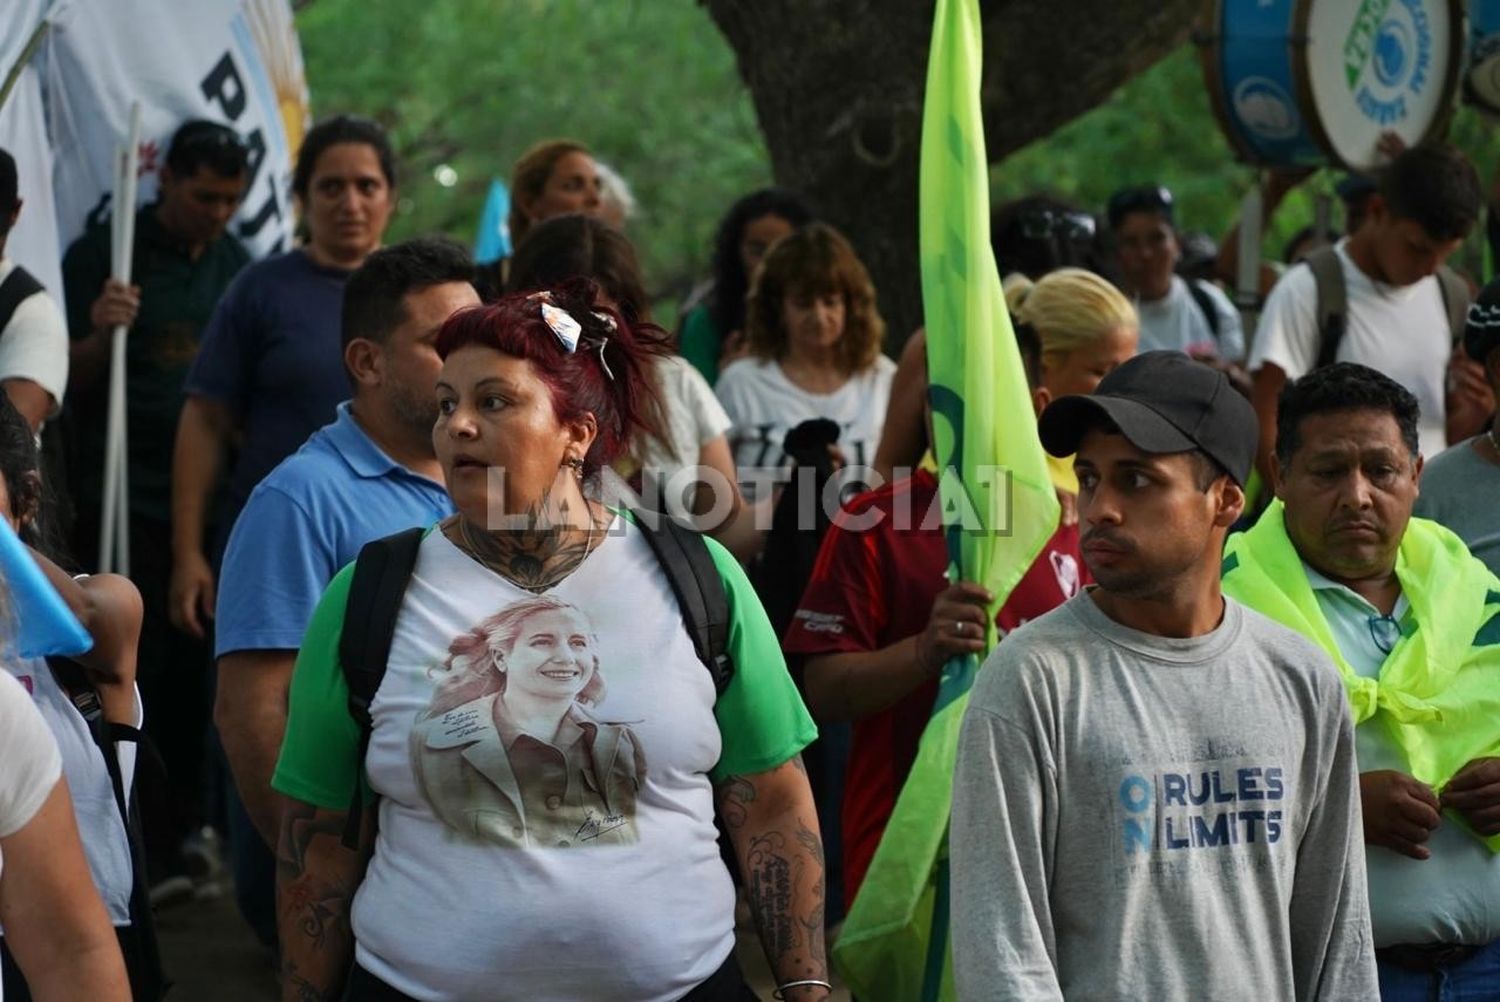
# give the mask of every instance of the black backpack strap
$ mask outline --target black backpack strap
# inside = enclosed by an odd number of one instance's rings
[[[1196,279],[1186,279],[1186,284],[1190,293],[1198,308],[1205,318],[1215,342],[1219,341],[1221,320],[1211,296],[1200,280]]]
[[[397,616],[426,531],[418,527],[366,543],[355,562],[338,649],[341,668],[349,690],[348,708],[360,731],[355,787],[343,836],[343,844],[350,849],[358,848],[363,800],[360,781],[372,729],[370,706],[385,674]]]
[[[37,292],[44,291],[44,286],[33,276],[22,267],[15,266],[0,285],[0,332],[8,325],[16,310],[24,301]]]
[[[1468,284],[1457,272],[1443,264],[1435,272],[1448,321],[1451,339],[1455,346],[1462,343],[1471,296]]]
[[[637,511],[634,519],[653,551],[679,603],[684,622],[698,656],[710,673],[717,694],[722,695],[732,679],[735,667],[729,651],[730,607],[722,579],[702,535],[680,525],[668,516]]]
[[[1319,348],[1314,368],[1323,368],[1334,362],[1347,328],[1347,291],[1341,263],[1334,247],[1321,247],[1305,257],[1305,262],[1312,272],[1315,281],[1318,337]]]
[[[170,986],[163,965],[149,897],[149,885],[144,860],[143,837],[134,787],[126,789],[116,743],[123,741],[135,743],[139,753],[155,752],[145,744],[143,732],[134,727],[105,720],[97,690],[90,684],[80,665],[63,658],[49,658],[48,663],[56,679],[85,722],[105,764],[126,837],[132,872],[132,882],[129,903],[131,933],[125,959],[133,996],[141,1002],[154,1002],[162,997]]]

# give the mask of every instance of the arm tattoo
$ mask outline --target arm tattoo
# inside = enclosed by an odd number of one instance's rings
[[[816,880],[810,896],[812,908],[799,918],[809,950],[814,958],[826,957],[824,932],[826,901],[826,869],[823,845],[820,837],[799,820],[796,838],[816,869]]]
[[[727,829],[732,832],[742,828],[747,818],[747,807],[756,797],[756,790],[751,782],[740,776],[730,776],[717,787],[720,814]]]
[[[747,857],[746,885],[751,910],[761,934],[768,956],[778,959],[797,947],[798,941],[792,915],[794,877],[792,864],[785,852],[786,839],[782,833],[774,831],[752,840]]]
[[[476,531],[459,515],[445,531],[450,540],[486,567],[522,588],[539,593],[556,585],[578,567],[603,537],[590,506],[590,528],[579,528],[566,523],[567,506],[565,501],[557,508],[561,518],[555,521],[549,513],[552,504],[549,491],[523,513],[507,520],[504,526],[493,531]]]
[[[827,966],[824,927],[826,900],[825,858],[821,840],[813,822],[804,819],[812,804],[781,799],[783,795],[762,796],[761,776],[727,778],[716,790],[726,827],[739,848],[748,902],[773,971],[780,981],[827,978]],[[798,758],[787,764],[800,771],[805,768]]]
[[[351,853],[338,843],[344,826],[342,814],[319,809],[309,804],[290,800],[285,803],[277,857],[277,909],[283,961],[283,998],[306,1002],[340,999],[345,971],[355,943],[349,918],[352,899],[361,878],[366,853]]]

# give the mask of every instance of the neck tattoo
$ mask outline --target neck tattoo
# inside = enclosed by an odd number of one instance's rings
[[[538,594],[548,591],[574,571],[603,538],[603,528],[592,507],[585,501],[590,523],[587,527],[572,526],[567,521],[568,503],[562,502],[557,509],[559,518],[555,521],[549,516],[550,498],[546,494],[515,520],[521,526],[494,531],[475,530],[461,514],[456,519],[457,534],[449,533],[449,538],[477,562],[523,589]]]

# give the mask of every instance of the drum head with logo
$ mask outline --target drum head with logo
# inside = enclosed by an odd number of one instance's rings
[[[1392,131],[1412,146],[1444,129],[1451,111],[1461,62],[1463,16],[1459,0],[1303,0],[1298,19],[1307,44],[1298,83],[1304,102],[1314,111],[1308,124],[1327,154],[1350,168],[1363,169],[1378,164],[1377,143],[1383,132]]]

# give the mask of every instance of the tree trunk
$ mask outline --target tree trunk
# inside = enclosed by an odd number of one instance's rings
[[[922,318],[917,248],[918,165],[923,97],[934,3],[920,0],[702,0],[737,54],[739,69],[750,90],[778,183],[807,193],[822,216],[849,235],[872,274],[889,328],[888,347],[899,346]],[[983,5],[985,73],[982,89],[988,155],[997,161],[1102,102],[1114,89],[1173,50],[1189,33],[1200,0],[988,0]]]

